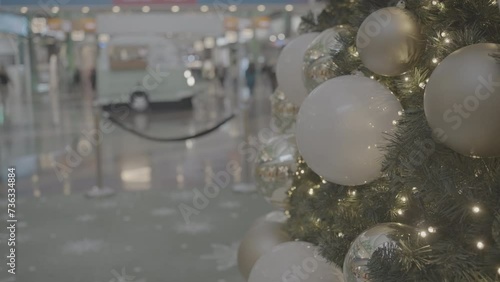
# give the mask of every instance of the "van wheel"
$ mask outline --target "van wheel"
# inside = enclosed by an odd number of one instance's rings
[[[148,95],[144,92],[135,92],[131,94],[130,99],[129,105],[131,109],[137,112],[142,112],[146,111],[149,107],[149,100]]]

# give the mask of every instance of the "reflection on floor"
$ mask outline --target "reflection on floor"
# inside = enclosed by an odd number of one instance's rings
[[[193,102],[193,110],[140,114],[132,114],[123,121],[137,130],[154,136],[169,137],[189,135],[212,126],[232,112],[236,112],[238,117],[211,134],[198,139],[174,143],[157,143],[144,140],[116,127],[103,133],[102,150],[104,184],[118,191],[115,196],[104,199],[87,199],[82,195],[96,184],[96,165],[92,140],[94,123],[90,95],[83,93],[73,93],[61,96],[58,109],[54,109],[46,96],[33,97],[33,104],[15,103],[10,108],[22,112],[9,116],[8,122],[0,128],[0,160],[2,165],[0,178],[5,179],[7,165],[16,165],[18,172],[18,274],[16,278],[6,273],[6,264],[0,264],[0,282],[15,281],[150,282],[154,281],[185,282],[195,281],[234,282],[242,281],[235,266],[235,257],[238,241],[253,220],[271,209],[259,195],[235,193],[231,187],[241,183],[252,183],[250,157],[242,148],[249,145],[247,141],[269,122],[269,88],[263,83],[256,88],[256,94],[249,102],[239,103],[236,95],[212,85]],[[0,253],[6,253],[6,231],[0,231]],[[5,211],[7,202],[0,194],[0,209]],[[59,120],[54,120],[54,111],[58,111]],[[5,212],[0,212],[2,220],[6,220]]]

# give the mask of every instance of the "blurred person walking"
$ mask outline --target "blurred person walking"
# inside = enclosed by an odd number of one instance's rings
[[[0,67],[0,90],[1,102],[2,106],[4,109],[5,112],[6,110],[6,105],[8,93],[8,85],[10,82],[11,81],[7,73],[6,69],[2,64]]]
[[[246,80],[247,86],[250,91],[250,95],[253,95],[255,86],[256,74],[256,68],[254,63],[250,63],[245,73]]]

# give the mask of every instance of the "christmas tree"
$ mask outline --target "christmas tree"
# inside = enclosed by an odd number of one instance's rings
[[[335,182],[313,170],[306,157],[299,159],[292,187],[289,191],[288,221],[285,225],[290,236],[319,246],[323,258],[343,268],[347,281],[378,281],[382,282],[419,281],[500,281],[500,141],[500,116],[495,112],[500,112],[500,63],[493,67],[489,61],[498,58],[498,46],[490,43],[500,43],[500,13],[495,0],[332,0],[318,17],[310,14],[303,17],[302,32],[323,31],[338,25],[347,25],[354,31],[341,33],[336,39],[341,47],[331,51],[329,58],[334,64],[324,76],[323,80],[346,76],[365,76],[383,85],[397,97],[403,109],[398,120],[393,122],[395,129],[384,135],[387,140],[383,148],[377,148],[384,151],[380,177],[357,185]],[[343,265],[352,243],[364,232],[380,224],[391,222],[404,224],[404,231],[387,234],[393,242],[374,247],[369,259],[356,269]],[[386,41],[386,46],[378,40],[382,33],[389,33],[399,29],[409,34],[404,40]],[[358,272],[349,276],[346,271]],[[362,38],[363,31],[368,38]]]

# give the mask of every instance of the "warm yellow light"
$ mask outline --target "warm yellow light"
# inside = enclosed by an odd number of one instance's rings
[[[402,209],[398,209],[397,211],[398,215],[403,215],[403,213],[404,213]]]
[[[427,237],[427,233],[425,231],[421,231],[419,234],[422,238],[426,238]]]
[[[314,193],[314,191],[311,187],[308,191],[309,195],[313,195]]]
[[[478,241],[476,245],[479,250],[485,249],[484,248],[485,246],[483,242],[479,241]]]
[[[431,233],[435,233],[436,231],[436,229],[435,228],[431,226],[431,227],[428,228],[428,231]]]
[[[438,63],[438,59],[437,58],[433,58],[432,61],[435,65],[436,64]]]
[[[407,198],[403,196],[402,198],[401,196],[401,200],[403,203],[407,202]]]
[[[473,212],[475,213],[479,213],[480,212],[480,208],[478,206],[474,206],[472,209]]]

